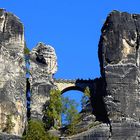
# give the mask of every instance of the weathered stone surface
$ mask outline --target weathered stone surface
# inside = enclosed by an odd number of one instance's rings
[[[140,53],[140,15],[133,14],[129,14],[124,12],[123,13],[116,11],[112,11],[114,12],[110,13],[102,29],[102,33],[99,45],[99,57],[101,68],[101,73],[104,78],[105,78],[107,95],[105,101],[107,105],[107,110],[109,115],[112,120],[114,119],[115,120],[119,117],[128,117],[133,118],[139,121],[140,115],[140,60],[139,62],[140,58],[139,59]],[[113,116],[117,116],[117,117],[113,117]]]
[[[30,78],[31,96],[31,117],[34,118],[42,119],[43,117],[43,109],[46,102],[49,101],[49,93],[50,89],[54,87],[53,80],[53,76],[54,74],[57,70],[57,59],[54,48],[48,45],[46,45],[42,43],[38,43],[38,45],[31,51],[30,56]]]
[[[110,138],[112,140],[139,140],[140,138],[140,123],[135,121],[134,120],[129,118],[124,118],[126,119],[121,122],[115,123],[110,124],[112,125],[112,132]]]
[[[135,122],[131,120],[132,121],[128,120],[125,120],[125,121],[117,123],[112,123],[112,132],[110,132],[110,127],[108,125],[104,124],[99,125],[79,134],[73,136],[67,137],[61,137],[61,140],[139,140],[140,136],[140,126],[139,122]]]
[[[140,138],[140,99],[140,57],[139,59],[140,53],[140,15],[134,14],[129,14],[125,12],[122,13],[117,11],[114,11],[109,14],[105,23],[102,29],[102,34],[100,40],[98,53],[100,62],[101,74],[105,82],[106,86],[105,96],[104,100],[107,108],[106,110],[110,121],[112,135],[111,139],[124,139],[131,140]]]
[[[88,130],[79,134],[73,136],[65,137],[61,137],[61,140],[108,140],[110,136],[110,130],[109,126],[106,125],[106,124],[103,124],[99,125],[95,127],[91,128]]]
[[[16,135],[12,135],[5,133],[0,133],[0,140],[22,140],[22,137]]]
[[[25,67],[24,54],[24,41],[25,43],[24,36],[24,31],[23,26],[19,19],[14,15],[5,11],[6,10],[0,9],[0,132],[4,131],[5,132],[10,131],[9,133],[17,135],[22,135],[23,132],[26,124],[26,79],[25,75],[26,75]],[[11,120],[12,124],[11,130],[7,130],[8,122],[7,123],[8,116]]]

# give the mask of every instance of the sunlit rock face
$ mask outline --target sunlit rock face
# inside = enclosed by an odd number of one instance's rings
[[[54,48],[49,45],[46,45],[42,43],[38,43],[36,47],[34,48],[33,49],[30,54],[30,78],[31,96],[31,117],[33,118],[42,119],[43,117],[43,110],[48,100],[49,102],[49,93],[51,88],[54,87],[53,80],[53,76],[54,74],[57,70],[57,59]]]
[[[0,9],[0,132],[5,132],[16,135],[22,135],[23,132],[26,124],[26,78],[25,76],[26,74],[24,56],[24,44],[25,40],[24,39],[24,31],[23,26],[19,19],[14,15],[5,11],[6,10]],[[12,124],[11,130],[7,130],[8,122],[8,117],[9,119]]]

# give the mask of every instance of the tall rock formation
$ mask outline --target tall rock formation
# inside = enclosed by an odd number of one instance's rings
[[[49,100],[49,95],[50,89],[54,87],[53,78],[54,73],[57,71],[57,59],[54,48],[48,45],[46,45],[42,43],[38,43],[36,47],[31,51],[30,56],[30,78],[31,96],[31,116],[32,118],[36,118],[42,120],[43,116],[43,110],[45,107],[45,103],[46,105]]]
[[[132,119],[139,120],[140,116],[140,56],[140,15],[133,14],[123,13],[116,11],[112,11],[114,12],[110,13],[102,29],[102,33],[99,45],[99,57],[101,68],[101,73],[106,82],[106,88],[107,94],[106,101],[108,112],[110,116],[127,117],[134,118]]]
[[[100,65],[102,78],[104,79],[106,86],[105,96],[104,100],[107,108],[106,109],[112,128],[112,138],[132,140],[133,139],[139,139],[140,135],[140,77],[140,15],[134,14],[130,14],[123,12],[114,11],[109,14],[103,27],[99,45],[99,52],[98,50],[99,55]]]
[[[18,18],[14,15],[5,11],[6,10],[0,9],[0,132],[5,132],[17,135],[22,135],[23,132],[25,128],[26,122],[26,78],[25,76],[26,74],[24,56],[24,44],[25,40],[24,39],[24,29],[22,24]]]

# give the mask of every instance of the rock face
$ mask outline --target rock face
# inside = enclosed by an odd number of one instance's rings
[[[87,131],[83,132],[79,134],[67,137],[61,137],[61,140],[108,140],[110,137],[110,133],[109,126],[106,125],[106,124],[102,124],[97,126],[93,128],[92,128]]]
[[[48,45],[46,45],[42,43],[38,43],[36,47],[31,51],[30,56],[30,78],[31,96],[31,117],[34,118],[41,119],[42,121],[43,115],[43,110],[48,100],[49,102],[49,93],[50,89],[54,87],[53,80],[53,76],[54,74],[57,70],[57,59],[54,48]]]
[[[0,10],[0,132],[5,132],[16,135],[22,135],[23,132],[25,128],[26,122],[26,76],[25,78],[26,73],[25,69],[24,52],[24,41],[25,43],[24,36],[24,31],[23,26],[19,19],[11,13],[5,12],[5,10],[1,9]]]
[[[92,128],[87,131],[81,133],[73,136],[65,137],[61,137],[61,140],[139,140],[140,134],[140,125],[138,123],[129,121],[125,121],[121,123],[114,123],[112,124],[113,128],[112,134],[110,131],[110,127],[108,125],[104,124],[99,125]]]
[[[117,11],[112,11],[114,12],[110,13],[102,29],[102,33],[99,45],[99,58],[101,66],[101,73],[103,78],[105,78],[106,84],[106,88],[107,94],[106,98],[107,110],[109,114],[110,117],[114,116],[115,121],[117,116],[118,117],[129,117],[134,119],[138,121],[140,117],[140,62],[140,57],[139,59],[140,53],[140,15],[124,13],[121,13]]]
[[[140,57],[139,59],[140,53],[140,15],[133,14],[123,13],[117,11],[113,11],[113,12],[109,14],[105,23],[102,29],[102,34],[100,39],[99,48],[99,58],[100,62],[101,74],[106,84],[105,99],[105,103],[107,108],[107,112],[112,128],[112,138],[132,140],[130,139],[139,139],[140,133],[140,124],[139,120],[140,116],[140,64]],[[115,133],[117,134],[115,138]],[[128,134],[130,134],[129,136],[128,138]]]
[[[0,140],[22,140],[22,137],[21,136],[6,134],[8,133],[0,133]]]

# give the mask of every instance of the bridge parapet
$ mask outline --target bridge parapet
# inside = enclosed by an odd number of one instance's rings
[[[54,79],[54,82],[57,83],[75,83],[76,81],[77,80],[67,79]]]
[[[69,79],[70,80],[66,79],[54,79],[54,83],[58,89],[58,90],[63,91],[74,90],[79,89],[80,91],[84,91],[86,87],[89,87],[90,89],[93,88],[94,80],[88,79],[89,80],[77,79],[73,80]]]
[[[73,79],[75,80],[71,79],[58,79],[54,78],[54,82],[60,83],[58,82],[62,83],[60,82],[69,83],[93,83],[95,81],[92,79]]]

